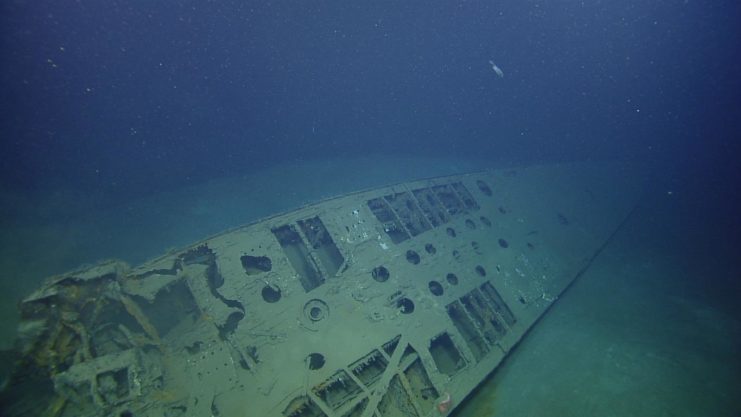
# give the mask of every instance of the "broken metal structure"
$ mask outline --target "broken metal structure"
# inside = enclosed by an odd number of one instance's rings
[[[379,417],[448,415],[497,366],[578,275],[628,215],[636,201],[634,190],[612,165],[573,164],[475,173],[414,181],[334,198],[216,235],[133,268],[119,261],[105,262],[51,278],[21,303],[22,320],[18,347],[21,357],[4,397],[19,401],[32,395],[38,416],[176,417],[183,416]]]

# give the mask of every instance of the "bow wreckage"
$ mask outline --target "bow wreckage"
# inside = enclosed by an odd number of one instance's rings
[[[6,415],[146,417],[207,416],[357,417],[432,416],[447,415],[488,376],[583,270],[632,211],[638,193],[615,164],[570,164],[475,173],[414,181],[333,198],[225,232],[133,268],[120,261],[108,261],[50,278],[20,304],[21,318],[17,350],[20,357],[2,396]]]

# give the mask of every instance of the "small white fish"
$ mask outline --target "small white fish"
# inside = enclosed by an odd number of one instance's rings
[[[492,61],[494,60],[489,60],[490,65],[492,66],[492,70],[501,78],[505,77],[503,71]]]

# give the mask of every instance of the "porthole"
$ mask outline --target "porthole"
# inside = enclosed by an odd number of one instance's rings
[[[314,370],[321,369],[325,363],[325,359],[323,355],[319,353],[310,353],[306,359],[308,366],[309,370]]]
[[[274,303],[280,300],[281,296],[281,292],[280,288],[275,285],[267,284],[269,285],[264,286],[261,292],[262,297],[266,302],[270,303]]]
[[[443,287],[439,282],[435,281],[431,281],[428,283],[428,287],[431,293],[436,296],[440,296],[443,295],[444,291]]]
[[[409,314],[413,312],[415,308],[414,304],[411,299],[406,298],[402,298],[397,301],[397,306],[402,314]]]
[[[420,263],[420,257],[418,253],[412,250],[408,250],[406,253],[406,257],[407,261],[415,265],[416,265]]]
[[[372,271],[372,278],[378,282],[384,282],[388,280],[390,276],[388,269],[383,266],[377,266],[379,267],[375,267]]]

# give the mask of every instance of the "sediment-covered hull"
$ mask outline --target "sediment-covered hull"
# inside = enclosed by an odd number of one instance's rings
[[[113,260],[54,277],[21,303],[22,321],[18,348],[21,358],[4,400],[23,400],[28,381],[36,381],[37,409],[51,416],[217,416],[352,417],[433,416],[449,414],[501,361],[587,265],[637,203],[637,191],[620,173],[617,165],[575,164],[485,172],[415,181],[334,198],[222,233],[134,268]]]

